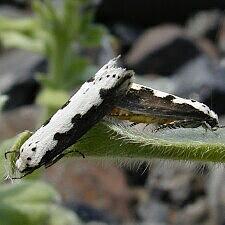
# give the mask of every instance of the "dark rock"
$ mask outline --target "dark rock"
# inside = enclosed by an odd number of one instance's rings
[[[3,109],[4,110],[11,110],[17,107],[25,105],[32,104],[40,88],[40,84],[36,81],[35,77],[38,73],[42,73],[46,72],[47,66],[46,60],[45,60],[40,56],[35,54],[20,50],[12,50],[4,53],[0,58],[0,66],[1,70],[0,75],[0,91],[4,94],[8,95],[8,99]]]
[[[135,167],[131,169],[126,167],[125,166],[124,171],[126,175],[128,185],[134,187],[140,186],[144,186],[148,177],[149,174],[148,165],[147,163],[143,163],[137,168]]]
[[[170,22],[175,23],[184,24],[190,16],[198,12],[203,10],[219,8],[219,9],[224,10],[225,8],[225,2],[222,0],[217,0],[213,1],[209,0],[200,0],[196,1],[194,0],[188,1],[184,1],[174,0],[176,1],[154,0],[151,1],[147,0],[102,0],[97,10],[96,15],[96,20],[110,26],[114,23],[122,23],[131,25],[144,27],[146,28],[155,25],[161,24],[166,22]]]
[[[111,165],[107,165],[103,166],[101,162],[96,165],[96,163],[85,160],[85,162],[72,159],[70,162],[68,159],[67,163],[58,163],[54,165],[45,171],[45,177],[47,181],[54,185],[61,195],[65,203],[66,202],[79,202],[83,204],[88,205],[96,209],[103,209],[111,214],[113,218],[116,218],[121,221],[125,222],[130,221],[133,217],[133,211],[131,214],[130,207],[130,203],[134,196],[126,183],[126,180],[121,170],[115,166]]]
[[[4,17],[15,18],[24,18],[26,16],[31,16],[31,11],[29,10],[25,10],[27,5],[28,4],[23,4],[21,0],[20,3],[22,4],[14,4],[16,3],[12,1],[11,0],[11,4],[5,4],[1,5],[2,1],[0,3],[0,15]],[[7,1],[4,2],[10,3],[10,1],[5,0]],[[17,1],[18,3],[20,2],[18,1]]]
[[[70,208],[72,210],[86,223],[91,221],[95,221],[107,223],[109,225],[114,224],[118,224],[119,222],[119,221],[107,212],[104,210],[97,209],[88,205],[80,203],[67,203],[66,206]]]
[[[183,209],[176,212],[176,216],[174,218],[173,224],[176,225],[181,225],[179,224],[186,225],[195,225],[206,224],[209,218],[207,204],[206,199],[202,198],[201,198],[195,202],[195,203],[187,205],[187,207]]]
[[[187,23],[187,31],[191,36],[196,38],[205,37],[210,40],[216,44],[217,44],[218,34],[220,31],[221,27],[221,23],[223,19],[223,14],[221,11],[217,10],[210,10],[208,11],[201,11],[199,12],[194,16],[189,19]]]
[[[149,184],[148,182],[150,193],[153,198],[165,203],[170,204],[174,207],[182,207],[196,201],[200,197],[205,195],[203,187],[204,182],[197,174],[195,175],[193,174],[194,168],[182,166],[174,162],[174,165],[169,169],[165,167],[163,168],[158,168],[162,166],[160,164],[155,167],[149,177]]]
[[[201,54],[201,50],[192,39],[185,35],[184,31],[178,27],[173,25],[164,25],[153,28],[145,32],[134,44],[132,48],[128,53],[125,59],[125,63],[129,68],[134,69],[136,73],[141,74],[159,74],[165,76],[171,75],[176,71],[182,66],[191,60],[192,60]]]
[[[143,224],[150,224],[163,225],[169,224],[169,219],[170,213],[169,206],[158,201],[153,199],[150,199],[150,201],[144,203],[140,206],[138,211],[143,221]]]
[[[183,97],[192,98],[204,103],[213,109],[217,114],[221,115],[225,114],[225,105],[220,103],[225,101],[225,69],[219,65],[212,63],[207,57],[201,56],[182,67],[172,78],[172,82],[176,85],[175,93],[179,96]]]
[[[27,7],[28,3],[28,1],[24,0],[1,0],[0,3],[0,5],[6,5],[4,4],[11,5],[21,8]]]

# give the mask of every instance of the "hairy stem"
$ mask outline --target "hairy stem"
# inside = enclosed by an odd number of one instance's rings
[[[147,160],[156,158],[161,159],[181,160],[190,161],[200,161],[220,163],[225,163],[225,133],[222,129],[215,133],[213,132],[204,133],[204,129],[180,129],[161,132],[155,134],[151,132],[144,132],[141,130],[136,130],[129,127],[114,125],[107,125],[104,123],[100,123],[92,129],[77,143],[70,148],[70,150],[76,150],[81,151],[84,155],[97,158],[96,157],[128,159]]]

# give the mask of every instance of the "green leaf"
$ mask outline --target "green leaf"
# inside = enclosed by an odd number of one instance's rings
[[[0,16],[0,28],[1,32],[8,31],[16,31],[20,33],[27,33],[31,34],[34,28],[35,27],[37,26],[36,21],[36,20],[30,17],[26,18],[17,19],[13,19],[5,17]]]
[[[125,160],[130,159],[140,160],[163,159],[177,160],[194,161],[199,161],[221,163],[225,163],[225,129],[220,129],[215,132],[208,131],[207,133],[203,128],[189,129],[180,129],[166,130],[155,133],[149,131],[139,130],[128,126],[118,125],[108,125],[101,123],[90,130],[87,134],[83,136],[81,140],[68,149],[74,151],[78,150],[88,157],[93,157],[97,158],[104,157],[104,158]],[[78,156],[76,151],[74,155]]]
[[[24,181],[21,183],[16,183],[13,185],[8,185],[8,184],[0,186],[0,203],[11,204],[16,204],[21,205],[19,204],[40,203],[48,203],[53,202],[60,198],[58,194],[51,186],[39,181],[34,182],[34,181]]]
[[[0,212],[1,224],[8,225],[38,225],[42,224],[51,225],[58,225],[56,224],[65,225],[69,224],[72,225],[80,224],[79,220],[74,213],[62,207],[55,204],[56,201],[60,199],[60,197],[56,191],[49,185],[42,182],[24,182],[20,183],[0,185]],[[54,219],[57,218],[60,223],[56,223],[58,222]]]
[[[48,89],[43,89],[39,94],[37,98],[37,103],[43,106],[57,109],[63,105],[69,98],[69,94],[65,91],[61,90],[46,88]]]
[[[0,33],[0,40],[3,44],[5,47],[10,48],[15,47],[24,49],[35,52],[39,53],[43,53],[44,52],[44,48],[43,43],[41,40],[35,39],[21,33],[14,31],[7,31]]]
[[[89,25],[89,27],[85,32],[80,38],[80,43],[85,47],[98,47],[100,44],[102,38],[106,31],[104,27],[99,25],[95,25],[91,24],[93,25]]]
[[[12,173],[13,175],[15,171],[15,165],[16,157],[19,152],[19,150],[22,145],[32,134],[32,133],[28,131],[24,131],[14,138],[9,139],[4,141],[0,146],[0,177],[3,178],[9,176],[11,177]],[[8,151],[12,152],[11,154],[7,154],[7,161],[5,158],[5,152],[10,152]]]
[[[78,218],[74,213],[62,207],[58,206],[53,206],[51,209],[51,214],[49,220],[49,225],[82,225],[81,221]]]

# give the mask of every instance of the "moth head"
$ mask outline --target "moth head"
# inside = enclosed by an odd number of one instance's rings
[[[220,126],[219,127],[219,122],[217,118],[212,118],[212,119],[208,121],[208,124],[211,126],[212,130],[217,130]]]
[[[19,153],[19,155],[16,161],[16,167],[19,172],[22,173],[26,172],[33,169],[33,168],[37,167],[39,162],[37,159],[38,142],[33,142],[35,143],[30,142],[29,139],[21,146]]]
[[[212,110],[210,110],[210,117],[211,115],[210,126],[213,128],[219,128],[219,122],[218,115]]]

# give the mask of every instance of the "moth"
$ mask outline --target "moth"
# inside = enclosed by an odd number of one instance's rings
[[[116,105],[111,112],[110,115],[119,119],[130,121],[134,125],[138,123],[152,124],[156,125],[156,129],[154,131],[167,128],[196,128],[201,126],[207,130],[211,130],[213,131],[219,128],[219,123],[217,114],[206,105],[192,99],[185,99],[174,95],[137,84],[133,83],[130,88],[126,95],[118,101]]]
[[[65,155],[64,150],[66,149],[77,141],[93,126],[102,119],[105,115],[111,111],[115,104],[121,97],[125,95],[130,86],[133,75],[133,71],[127,71],[124,69],[117,66],[117,58],[111,60],[98,71],[95,76],[91,78],[81,86],[81,88],[48,120],[21,146],[18,157],[16,161],[16,166],[17,170],[25,176],[40,167],[43,166],[47,167],[53,164]]]

